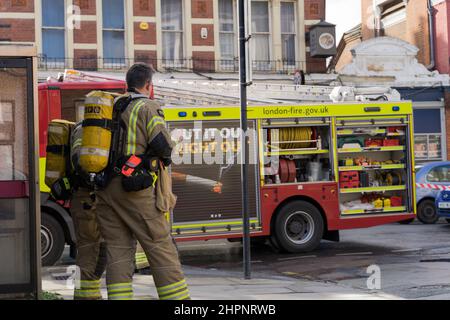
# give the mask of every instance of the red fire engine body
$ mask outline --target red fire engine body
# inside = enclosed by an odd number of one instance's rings
[[[250,152],[256,158],[250,169],[250,200],[251,236],[271,239],[273,244],[288,252],[305,252],[315,249],[322,239],[339,241],[339,230],[370,227],[415,218],[414,161],[412,142],[412,105],[406,102],[356,103],[282,106],[249,106],[249,126],[254,129],[254,143]],[[240,165],[236,162],[228,164],[209,164],[203,163],[175,163],[172,167],[174,192],[178,197],[177,207],[169,216],[174,238],[178,241],[221,239],[239,240],[242,236]],[[43,224],[43,257],[46,264],[51,264],[58,260],[66,242],[73,246],[75,240],[69,207],[54,202],[48,195],[48,188],[42,184],[45,169],[46,129],[51,119],[64,119],[76,122],[82,120],[83,97],[92,90],[123,92],[127,89],[124,81],[90,76],[72,72],[60,80],[51,79],[39,85],[41,181]],[[239,107],[168,107],[164,110],[169,129],[178,131],[184,137],[174,151],[183,156],[189,151],[195,156],[213,146],[211,139],[198,140],[195,133],[201,135],[228,133],[224,149],[238,151],[240,138],[232,134],[239,126]],[[198,131],[196,124],[200,119],[203,127]]]

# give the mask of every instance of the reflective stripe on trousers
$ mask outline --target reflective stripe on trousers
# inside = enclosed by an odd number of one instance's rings
[[[80,288],[75,288],[74,295],[74,299],[77,300],[98,300],[102,299],[102,297],[100,289],[100,280],[81,280],[80,283]]]
[[[113,284],[107,285],[108,297],[109,300],[132,300],[133,298],[133,292],[132,283],[116,283],[118,284]]]
[[[160,300],[189,300],[190,298],[189,292],[187,286],[185,279],[184,279],[180,281],[166,286],[161,287],[157,287],[157,290]]]

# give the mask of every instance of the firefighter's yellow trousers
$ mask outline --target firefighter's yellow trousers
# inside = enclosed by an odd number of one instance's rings
[[[169,225],[163,214],[155,208],[155,200],[154,187],[138,192],[125,192],[122,187],[120,177],[115,177],[105,190],[97,192],[97,212],[101,230],[107,245],[107,266],[106,275],[108,294],[109,299],[133,299],[132,280],[137,239],[142,247],[150,263],[153,277],[160,299],[166,299],[181,300],[190,298],[187,286],[181,266],[177,250],[171,236]]]
[[[100,290],[100,280],[102,275],[106,268],[106,247],[103,242],[95,211],[95,201],[91,197],[89,191],[80,189],[74,194],[71,205],[71,214],[73,219],[77,242],[76,244],[77,252],[76,264],[79,269],[79,284],[77,281],[74,293],[74,299],[79,300],[97,300],[102,298]]]

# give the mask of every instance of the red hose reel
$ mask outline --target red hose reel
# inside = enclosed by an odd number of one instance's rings
[[[279,166],[279,175],[281,183],[295,183],[297,174],[296,165],[294,160],[282,159],[280,159]]]

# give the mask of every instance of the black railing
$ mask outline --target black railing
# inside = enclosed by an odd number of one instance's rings
[[[183,59],[159,59],[148,57],[124,58],[108,58],[90,57],[68,58],[51,58],[41,55],[39,58],[39,68],[42,70],[58,70],[70,68],[95,71],[100,70],[106,70],[111,71],[115,70],[120,71],[125,70],[136,62],[144,62],[150,64],[157,70],[161,72],[168,72],[172,71],[185,72],[203,72],[207,73],[224,72],[230,72],[235,73],[239,71],[239,63],[237,58],[233,59],[215,60],[197,58]],[[297,70],[305,69],[305,61],[288,60],[284,61],[278,60],[257,60],[252,62],[253,71],[255,72],[289,74]]]

